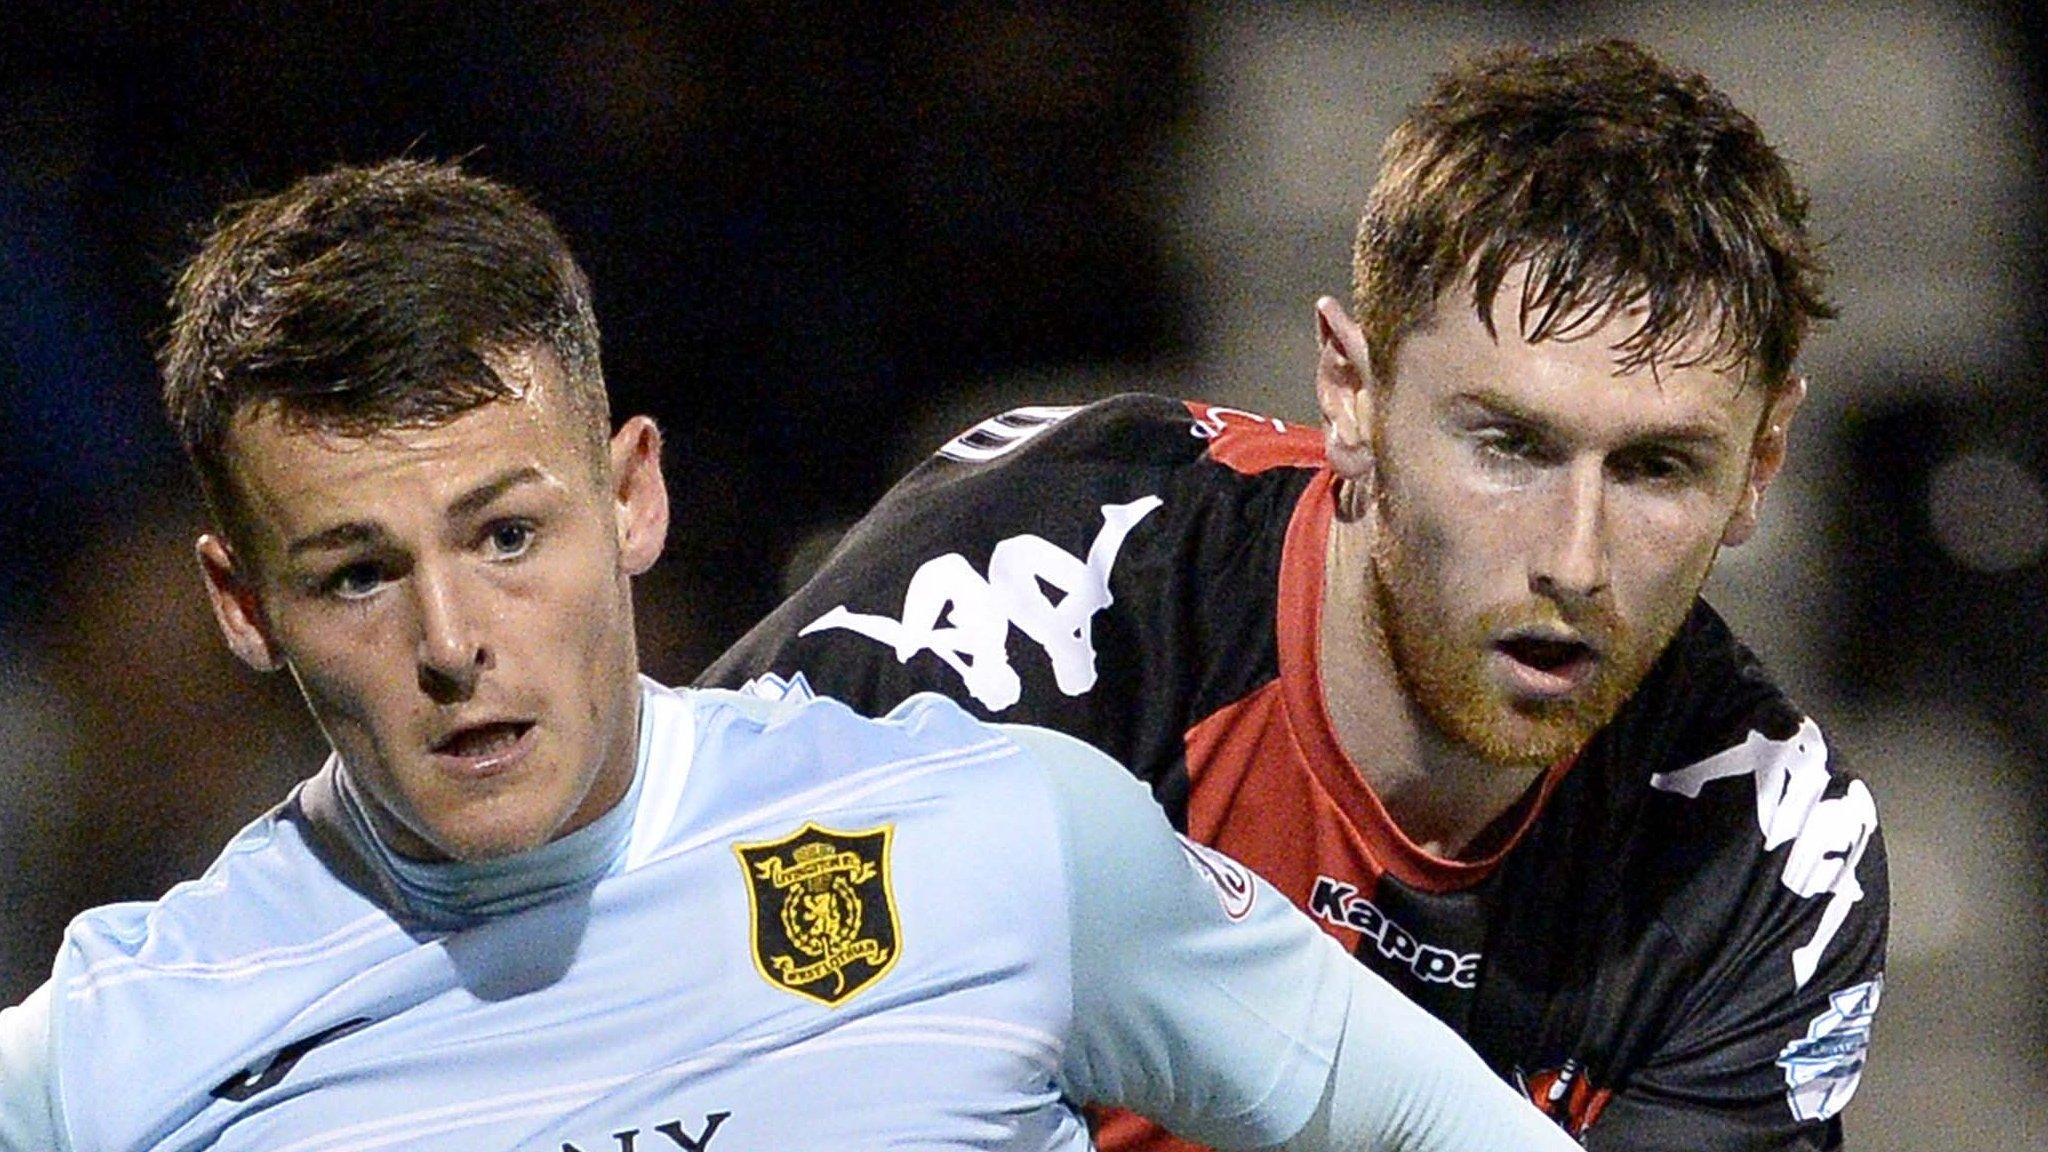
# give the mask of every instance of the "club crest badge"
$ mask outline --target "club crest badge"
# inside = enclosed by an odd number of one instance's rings
[[[898,927],[889,866],[892,825],[848,833],[809,823],[782,840],[733,845],[747,881],[752,920],[752,954],[757,969],[769,983],[832,1008],[875,983],[893,967],[898,957]]]

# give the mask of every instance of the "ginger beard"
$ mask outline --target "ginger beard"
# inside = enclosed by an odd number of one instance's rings
[[[1388,480],[1378,428],[1374,428],[1375,459],[1383,463],[1359,481],[1368,485],[1373,532],[1368,573],[1371,605],[1399,685],[1430,724],[1451,743],[1503,768],[1543,768],[1575,755],[1610,721],[1648,673],[1690,612],[1690,600],[1675,601],[1638,627],[1628,624],[1604,598],[1573,611],[1553,600],[1531,594],[1526,599],[1473,612],[1448,601],[1442,591],[1453,586],[1441,569],[1444,549],[1432,546],[1426,527],[1407,514]],[[1516,698],[1488,670],[1501,638],[1521,628],[1560,624],[1575,630],[1598,654],[1594,672],[1580,690],[1562,699]]]

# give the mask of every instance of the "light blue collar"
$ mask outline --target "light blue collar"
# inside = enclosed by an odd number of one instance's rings
[[[531,850],[506,857],[472,862],[426,862],[400,857],[378,836],[346,767],[338,773],[340,796],[351,830],[373,866],[388,875],[411,915],[429,927],[455,930],[534,907],[567,892],[596,882],[624,861],[645,776],[649,735],[643,700],[633,782],[622,801],[581,829]]]

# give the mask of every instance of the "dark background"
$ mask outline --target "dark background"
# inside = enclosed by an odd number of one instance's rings
[[[64,556],[79,524],[138,487],[183,484],[181,465],[155,411],[150,357],[169,277],[205,221],[225,202],[274,190],[312,169],[397,155],[454,157],[530,191],[561,223],[596,284],[615,408],[655,413],[670,430],[683,506],[681,559],[714,570],[719,593],[705,624],[724,638],[766,609],[786,547],[803,526],[852,514],[889,479],[886,446],[901,410],[951,382],[1031,364],[1162,355],[1173,343],[1176,311],[1132,160],[1157,145],[1184,97],[1183,16],[1168,4],[987,17],[949,5],[610,5],[456,5],[231,5],[201,22],[181,4],[50,14],[27,40],[31,62],[4,79],[7,257],[5,342],[21,352],[2,408],[7,491],[35,495],[0,527],[9,555]],[[19,620],[51,594],[48,565],[12,563],[1,572]]]
[[[1875,1082],[1852,1115],[1875,1114],[1867,1147],[1970,1147],[1974,1122],[2014,1147],[2040,1133],[2042,898],[2038,776],[2048,737],[2048,579],[2032,526],[2044,476],[2039,16],[2030,5],[1833,4],[1794,18],[1749,5],[662,3],[579,4],[153,4],[9,7],[0,24],[0,727],[0,1004],[39,982],[68,915],[98,902],[151,896],[203,867],[219,844],[315,765],[323,749],[286,683],[234,666],[212,632],[189,549],[202,517],[158,410],[152,361],[171,275],[215,210],[339,161],[451,156],[527,190],[559,221],[594,280],[615,412],[652,412],[665,427],[677,520],[668,557],[642,587],[643,649],[652,674],[684,681],[777,600],[782,583],[913,458],[985,406],[1082,397],[1133,382],[1308,419],[1312,294],[1345,291],[1345,248],[1379,136],[1453,50],[1505,40],[1634,34],[1725,83],[1771,129],[1786,120],[1842,271],[1844,323],[1815,343],[1816,399],[1803,421],[1782,535],[1717,578],[1731,615],[1823,717],[1875,783],[1892,846],[1900,920]]]

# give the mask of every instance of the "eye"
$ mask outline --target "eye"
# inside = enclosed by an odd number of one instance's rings
[[[1699,468],[1690,457],[1682,453],[1668,450],[1652,449],[1616,457],[1610,465],[1617,477],[1623,480],[1663,485],[1683,484],[1697,474]]]
[[[487,549],[495,559],[511,559],[519,557],[528,551],[533,542],[535,530],[532,524],[519,520],[508,520],[494,523],[488,529],[485,540]]]
[[[1501,462],[1540,463],[1546,457],[1545,445],[1528,429],[1513,425],[1489,425],[1474,429],[1472,436],[1482,457]]]
[[[361,600],[373,594],[386,583],[386,574],[381,565],[367,560],[345,565],[331,573],[323,583],[323,590],[328,594],[344,600]]]

